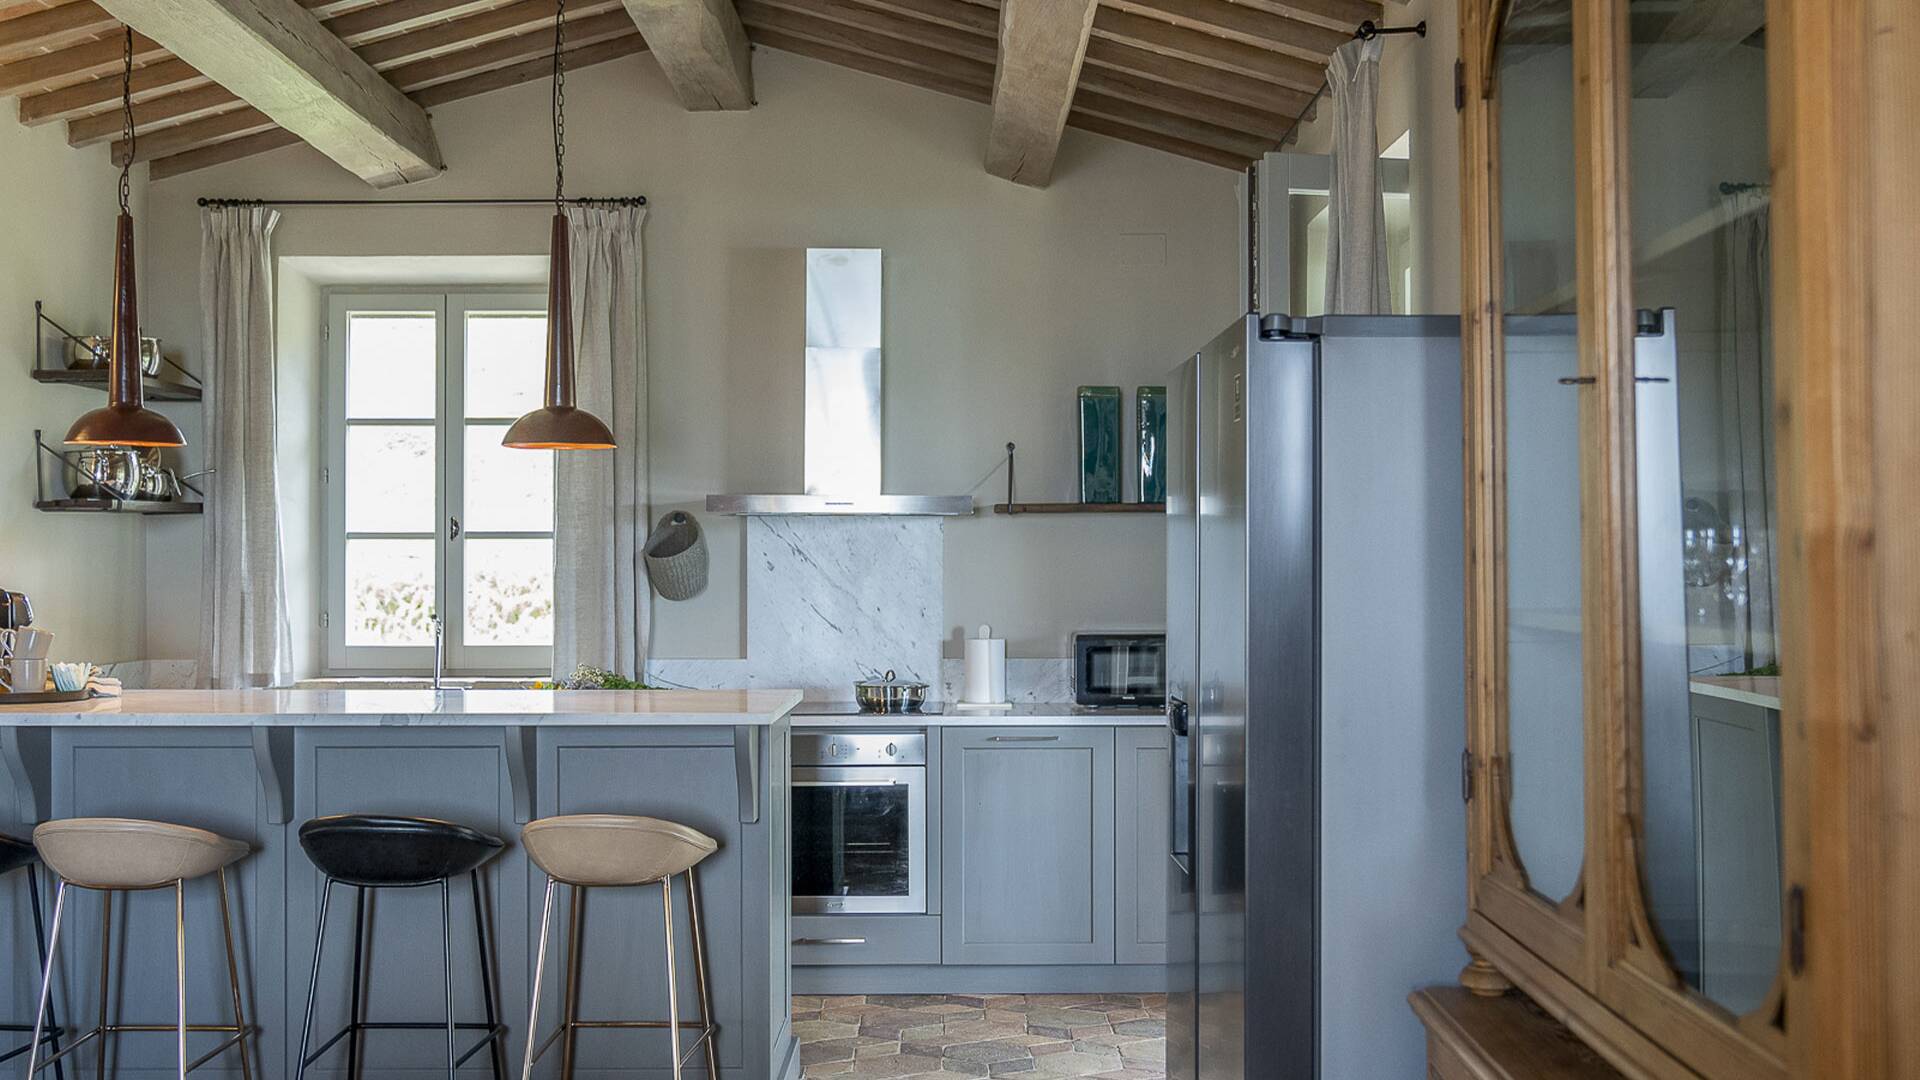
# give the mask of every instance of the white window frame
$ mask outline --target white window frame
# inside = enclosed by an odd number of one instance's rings
[[[348,538],[425,538],[423,533],[349,533],[346,527],[346,435],[351,426],[432,426],[435,430],[435,608],[445,627],[445,672],[450,675],[548,674],[553,650],[544,646],[477,646],[464,643],[464,544],[467,539],[551,538],[551,531],[486,531],[469,534],[454,522],[464,520],[464,430],[467,423],[511,422],[515,417],[465,417],[465,322],[469,315],[497,312],[546,312],[546,296],[520,289],[422,287],[378,289],[347,288],[327,290],[327,321],[323,344],[327,378],[321,422],[326,442],[324,486],[325,563],[322,610],[326,636],[326,670],[329,675],[430,674],[434,668],[433,646],[350,646],[346,644],[345,552]],[[381,419],[354,421],[346,419],[348,319],[352,312],[432,312],[436,320],[436,418],[431,422]]]

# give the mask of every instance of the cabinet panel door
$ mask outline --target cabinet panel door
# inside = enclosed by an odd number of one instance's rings
[[[946,730],[943,751],[943,961],[948,964],[1102,964],[1114,962],[1114,734],[1111,728],[1009,728]]]
[[[1116,962],[1126,964],[1164,964],[1167,958],[1170,789],[1167,777],[1172,764],[1166,728],[1116,728],[1116,845],[1115,904]]]

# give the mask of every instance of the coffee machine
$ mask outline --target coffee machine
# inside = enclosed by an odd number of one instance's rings
[[[23,593],[0,589],[0,629],[20,629],[31,625],[33,621],[32,609],[28,596]]]

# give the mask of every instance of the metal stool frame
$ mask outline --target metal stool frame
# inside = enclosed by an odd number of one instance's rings
[[[30,862],[25,868],[34,928],[37,958],[41,967],[45,968],[48,962],[48,942],[43,916],[37,868]],[[46,1032],[41,1041],[46,1041],[56,1056],[60,1053],[59,1036],[65,1032],[49,1004]],[[0,1024],[0,1033],[24,1034],[35,1031],[35,1026],[13,1023]],[[0,1053],[0,1064],[29,1052],[32,1044],[28,1044]],[[64,1080],[64,1067],[55,1060],[54,1067],[56,1080]]]
[[[223,933],[234,1018],[234,1024],[188,1024],[186,1018],[186,968],[184,878],[149,889],[97,889],[59,878],[38,1006],[27,1074],[29,1080],[40,1070],[59,1061],[93,1039],[100,1039],[100,1073],[104,1075],[109,1036],[127,1033],[175,1033],[177,1042],[178,1076],[182,1078],[230,1049],[238,1049],[243,1080],[251,1080],[252,1073],[245,1040],[260,1029],[246,1023],[233,936],[226,867],[217,870]],[[112,965],[111,932],[112,896],[117,892],[154,891],[171,887],[175,898],[176,1018],[174,1024],[122,1024],[109,1022],[110,985]],[[100,892],[103,896],[99,1011],[97,1025],[42,1061],[39,1055],[44,1020],[50,1016],[51,979],[59,944],[66,894],[69,886]],[[188,1033],[225,1033],[229,1037],[191,1062],[186,1054]]]
[[[719,1028],[713,1021],[696,873],[692,867],[686,871],[689,912],[700,1018],[681,1021],[673,923],[672,875],[659,881],[663,902],[669,1020],[582,1020],[578,1018],[581,934],[586,886],[570,884],[571,900],[561,1024],[543,1040],[537,1039],[541,992],[546,964],[548,939],[558,881],[549,874],[547,880],[534,980],[522,1080],[532,1080],[533,1066],[557,1039],[563,1041],[560,1080],[574,1080],[576,1035],[580,1029],[668,1029],[671,1036],[674,1080],[681,1080],[686,1061],[704,1046],[708,1080],[720,1080],[715,1042]],[[682,1049],[682,1028],[699,1030],[691,1045]]]
[[[480,872],[478,868],[468,873],[473,898],[484,1005],[485,1022],[456,1022],[454,1017],[451,930],[450,878],[439,878],[445,993],[445,1022],[371,1022],[364,1020],[363,965],[367,951],[366,912],[368,890],[379,888],[414,888],[430,886],[355,886],[354,947],[349,1023],[309,1053],[330,898],[335,885],[351,885],[329,876],[325,880],[319,912],[315,949],[295,1080],[303,1080],[307,1068],[345,1038],[347,1042],[349,1080],[361,1077],[360,1037],[363,1032],[400,1030],[415,1031],[445,1031],[447,1043],[447,1078],[453,1080],[457,1070],[483,1049],[489,1049],[494,1080],[504,1080],[506,1026],[499,1022]],[[456,1041],[459,1030],[483,1030],[486,1034],[463,1053],[457,1051]]]

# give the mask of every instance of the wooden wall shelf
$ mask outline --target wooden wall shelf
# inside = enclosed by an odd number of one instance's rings
[[[1164,514],[1165,503],[1089,503],[1067,502],[1044,503],[1028,502],[995,504],[994,509],[995,514],[1012,515],[1035,513],[1044,514],[1094,514],[1139,513]]]
[[[35,381],[45,384],[87,386],[106,391],[108,386],[108,370],[102,369],[34,369],[31,374]],[[198,387],[152,376],[142,376],[144,397],[150,401],[200,401],[203,395]]]

